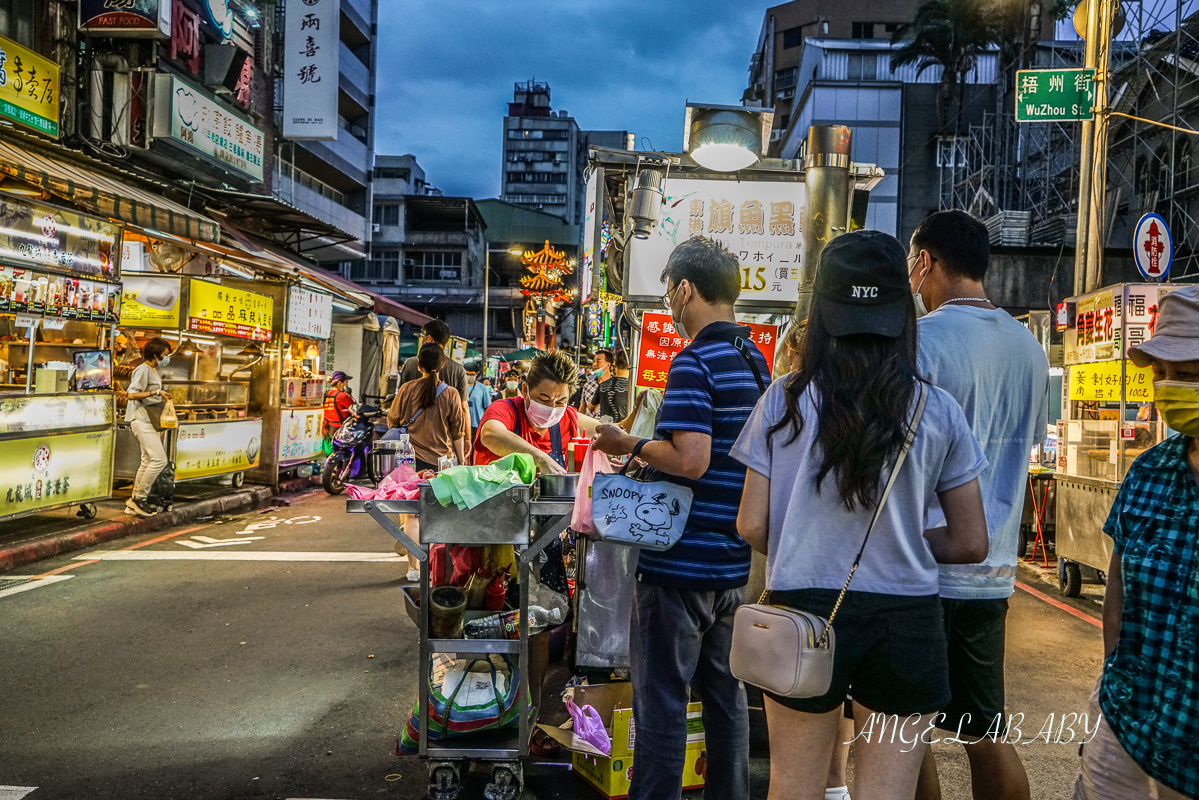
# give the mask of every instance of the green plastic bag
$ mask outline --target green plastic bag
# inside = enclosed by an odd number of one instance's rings
[[[522,453],[510,455],[484,466],[456,466],[441,472],[428,481],[440,503],[444,508],[452,502],[461,510],[471,509],[514,486],[530,484],[537,472],[531,456]]]

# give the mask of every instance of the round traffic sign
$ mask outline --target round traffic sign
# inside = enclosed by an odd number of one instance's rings
[[[1133,254],[1139,271],[1146,279],[1163,280],[1167,277],[1172,263],[1173,253],[1173,243],[1171,234],[1164,218],[1157,213],[1148,213],[1141,218],[1135,229],[1133,239]]]

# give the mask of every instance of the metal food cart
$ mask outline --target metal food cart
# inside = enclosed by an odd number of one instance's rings
[[[463,761],[469,759],[495,762],[487,796],[511,800],[520,796],[523,785],[523,759],[527,757],[539,705],[540,681],[530,681],[532,666],[528,619],[530,568],[544,548],[567,527],[573,508],[573,499],[541,499],[532,484],[512,487],[469,510],[459,510],[454,504],[442,508],[429,484],[422,484],[418,501],[347,500],[347,512],[368,514],[390,535],[417,557],[421,564],[419,618],[420,647],[418,669],[419,757],[428,760],[431,798],[450,800],[458,795]],[[430,636],[431,581],[429,555],[433,544],[486,546],[511,545],[516,551],[520,620],[518,640],[441,639]],[[515,657],[519,678],[518,702],[526,703],[529,713],[519,713],[517,726],[433,741],[429,737],[428,705],[432,686],[432,657],[440,653],[487,657],[495,653]],[[409,539],[392,517],[400,513],[419,516],[422,541],[419,545]],[[448,580],[451,559],[445,558]]]
[[[1155,283],[1117,284],[1067,300],[1064,345],[1065,379],[1065,412],[1058,424],[1058,471],[1056,477],[1056,544],[1061,592],[1068,597],[1079,595],[1086,567],[1102,582],[1112,554],[1112,543],[1102,530],[1123,478],[1138,455],[1165,439],[1166,428],[1153,407],[1153,378],[1150,368],[1137,368],[1127,357],[1127,347],[1141,343],[1152,335],[1160,298],[1175,287]]]

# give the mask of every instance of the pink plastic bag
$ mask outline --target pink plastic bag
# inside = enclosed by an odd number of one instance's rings
[[[351,484],[346,484],[346,492],[352,499],[365,500],[373,499],[382,500],[410,500],[419,498],[419,479],[416,472],[409,465],[401,465],[380,481],[376,488],[372,489]]]
[[[611,741],[598,712],[590,705],[585,705],[580,709],[572,700],[566,700],[565,705],[573,720],[573,732],[575,736],[593,746],[605,756],[611,756]]]
[[[571,527],[577,533],[596,534],[597,530],[592,521],[592,507],[591,488],[595,474],[600,473],[612,474],[614,470],[607,455],[594,449],[589,445],[581,466],[579,482],[577,487],[572,516]]]

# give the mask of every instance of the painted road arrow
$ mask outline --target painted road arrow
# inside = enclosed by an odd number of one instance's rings
[[[261,536],[223,539],[217,539],[209,537],[196,535],[192,537],[192,540],[180,540],[175,543],[194,549],[203,549],[252,543],[253,541],[265,539]]]

